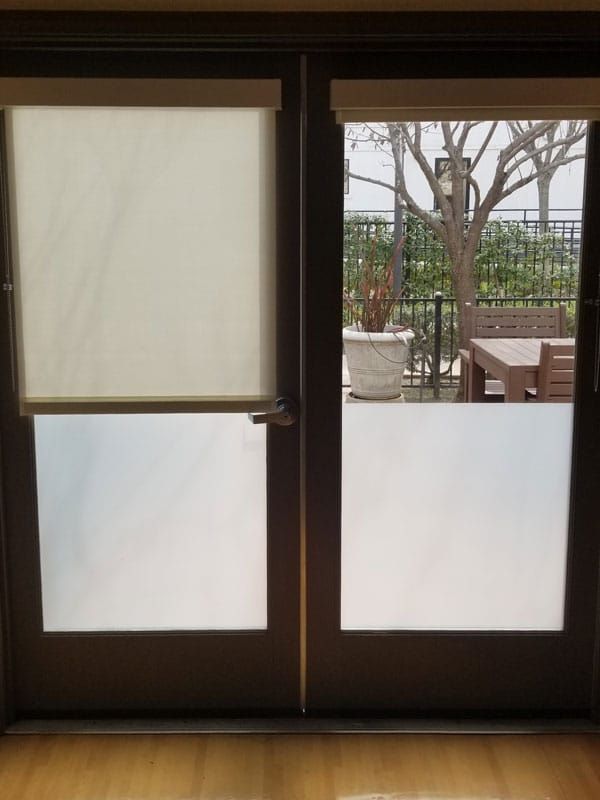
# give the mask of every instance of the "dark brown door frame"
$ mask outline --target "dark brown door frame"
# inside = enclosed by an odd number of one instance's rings
[[[493,52],[494,70],[506,54],[526,71],[542,65],[561,74],[598,74],[598,44],[600,40],[600,13],[523,13],[235,14],[40,12],[0,12],[0,75],[36,75],[69,74],[74,60],[85,65],[86,74],[118,71],[130,63],[134,53],[148,71],[166,76],[178,71],[160,58],[161,53],[177,53],[181,63],[191,63],[203,52],[220,52],[230,66],[242,64],[247,52],[285,53],[357,53],[375,66],[386,53],[409,54],[420,75],[445,70],[458,54],[479,68]],[[306,213],[304,231],[304,321],[308,331],[304,346],[303,399],[306,403],[303,429],[305,477],[304,506],[308,558],[313,566],[308,585],[308,614],[313,616],[322,612],[330,619],[330,610],[320,607],[331,567],[338,580],[334,555],[339,528],[339,410],[337,400],[339,359],[331,370],[331,353],[338,349],[341,314],[336,318],[341,286],[334,265],[342,249],[340,200],[342,175],[339,132],[329,117],[326,75],[333,62],[309,63],[310,95],[306,100],[312,118],[306,148],[310,203],[304,198]],[[3,525],[0,535],[0,725],[12,719],[6,593],[7,578]],[[582,456],[591,469],[586,476],[587,495],[578,499],[579,514],[594,525],[594,500],[600,474],[600,454],[590,446]],[[308,636],[309,659],[320,658],[327,669],[327,647],[319,653],[321,633],[314,631]],[[596,716],[600,717],[600,636],[596,635]],[[581,412],[584,425],[597,423],[597,409],[585,407]],[[598,198],[594,198],[594,210],[588,207],[588,217],[599,219]],[[6,473],[13,465],[4,463],[2,489],[6,489]],[[297,602],[296,590],[290,585],[289,602]],[[588,554],[597,569],[596,551],[593,546]],[[334,77],[351,77],[352,69],[345,69]],[[586,286],[583,293],[595,292],[595,286]],[[334,674],[328,683],[337,691]],[[330,355],[321,354],[323,340]],[[588,598],[593,607],[597,598]]]
[[[600,536],[594,499],[600,482],[600,444],[599,440],[600,396],[591,390],[595,358],[595,308],[580,304],[576,417],[574,437],[571,530],[577,530],[578,546],[569,552],[566,630],[558,634],[445,632],[340,632],[341,555],[341,392],[342,271],[331,266],[340,263],[343,239],[343,130],[329,110],[330,79],[471,77],[600,76],[600,60],[596,47],[585,52],[539,47],[536,53],[514,44],[491,54],[486,50],[463,51],[423,46],[418,59],[414,53],[334,55],[308,60],[308,127],[307,292],[307,338],[305,399],[307,476],[306,499],[308,584],[307,707],[314,714],[437,716],[444,713],[459,716],[597,716],[599,699],[592,694],[599,677],[594,675],[594,636],[597,642],[597,603]],[[582,257],[588,265],[600,264],[600,123],[593,123],[589,137],[588,196],[585,205],[585,242]],[[589,268],[582,281],[582,298],[598,297],[598,271]],[[562,670],[545,674],[540,664],[562,664]],[[442,665],[437,682],[430,679],[432,664]]]
[[[8,566],[6,545],[5,490],[5,482],[4,443],[0,438],[0,473],[1,477],[0,494],[0,735],[4,732],[12,716],[12,690],[10,660],[10,639],[8,605]],[[4,232],[8,231],[8,190],[5,171],[0,163],[0,231]],[[9,261],[9,243],[7,235],[3,235],[0,243],[2,270],[0,277],[4,284],[9,278],[5,268]],[[0,350],[4,350],[6,331],[0,330]],[[0,140],[5,139],[3,130],[0,134]],[[0,161],[3,155],[0,151]]]
[[[3,508],[3,499],[0,492],[0,604],[0,736],[5,731],[9,721],[12,702],[9,681],[10,670],[8,661],[9,655],[9,641],[8,622],[7,587],[6,556],[4,544],[4,536],[5,530]]]
[[[600,355],[596,348],[600,347],[600,307],[589,305],[588,300],[600,300],[600,214],[600,121],[591,125],[587,154],[587,179],[593,181],[594,191],[586,192],[586,204],[583,225],[586,231],[581,259],[597,265],[595,271],[589,270],[584,274],[579,296],[584,299],[579,317],[578,332],[581,342],[588,340],[588,345],[580,359],[575,390],[581,393],[584,399],[579,405],[579,412],[574,421],[574,441],[576,445],[573,455],[574,464],[573,473],[576,483],[572,483],[572,525],[588,529],[586,552],[581,552],[581,558],[589,559],[589,580],[596,576],[596,596],[589,596],[589,626],[595,621],[595,628],[591,647],[593,651],[592,691],[590,716],[593,721],[600,724],[600,560],[598,554],[600,538],[600,526],[597,501],[600,484],[600,449],[593,435],[586,439],[579,431],[598,431],[600,416],[600,393],[592,394],[589,389],[589,376],[594,374]]]
[[[10,601],[5,621],[11,625],[12,690],[6,713],[7,719],[37,716],[131,714],[287,714],[299,709],[299,578],[298,574],[300,427],[268,426],[267,602],[269,626],[266,631],[199,631],[91,633],[42,633],[35,480],[33,473],[33,428],[31,418],[18,416],[17,393],[11,385],[13,317],[9,291],[3,296],[0,370],[4,378],[2,389],[2,432],[6,469],[3,475],[5,530],[6,564],[5,583]],[[284,104],[277,118],[277,189],[280,211],[277,228],[278,275],[277,280],[277,368],[279,393],[296,399],[300,393],[299,338],[300,301],[299,186],[300,115],[298,58],[287,54],[267,55],[257,52],[240,60],[221,54],[154,52],[151,59],[130,49],[114,54],[79,53],[76,58],[57,51],[44,53],[43,64],[32,68],[33,75],[70,76],[281,78]],[[6,193],[4,197],[0,266],[3,275],[11,268]],[[3,74],[20,75],[20,68],[7,69],[5,61]],[[161,669],[154,669],[154,659],[160,659]]]

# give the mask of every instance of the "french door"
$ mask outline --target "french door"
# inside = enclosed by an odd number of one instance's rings
[[[600,141],[598,122],[588,128],[584,201],[579,294],[571,300],[578,310],[569,335],[576,337],[575,403],[453,403],[460,377],[452,367],[456,347],[441,329],[441,357],[447,402],[423,403],[432,375],[434,332],[433,290],[426,301],[416,289],[402,296],[394,323],[409,323],[415,332],[411,369],[405,372],[405,402],[357,401],[343,371],[340,329],[347,323],[342,295],[361,297],[360,279],[353,284],[350,231],[341,229],[345,209],[359,234],[364,221],[344,203],[344,176],[353,201],[362,187],[394,183],[390,141],[398,127],[407,142],[403,170],[409,193],[431,209],[432,187],[422,173],[433,172],[433,158],[422,138],[428,129],[431,142],[439,130],[439,151],[452,158],[463,120],[516,118],[518,101],[507,92],[500,103],[513,107],[504,111],[491,107],[515,77],[539,76],[540,60],[522,56],[510,65],[503,61],[503,75],[483,54],[454,55],[451,79],[436,67],[435,59],[380,54],[377,60],[331,57],[309,71],[309,115],[321,121],[308,135],[309,180],[315,188],[308,216],[309,300],[324,310],[308,331],[307,432],[308,558],[308,707],[322,713],[483,714],[588,714],[593,701],[598,549],[591,485],[598,473],[597,335],[598,237]],[[440,300],[440,320],[458,322],[459,300],[448,283]],[[499,306],[524,305],[507,290],[490,303]],[[381,220],[370,229],[381,247],[388,222]],[[412,261],[413,275],[419,276],[423,257],[418,250]],[[343,268],[327,270],[345,247]],[[405,264],[413,233],[405,227]],[[546,81],[535,82],[539,107]],[[473,98],[479,91],[486,109],[479,111]],[[450,196],[445,217],[433,215],[449,227]],[[324,226],[330,235],[316,237]]]
[[[2,131],[2,204],[4,292],[2,335],[2,441],[11,718],[76,715],[348,713],[589,715],[592,707],[598,550],[592,499],[600,468],[595,390],[598,227],[590,222],[600,214],[600,135],[594,122],[588,138],[577,330],[577,374],[573,417],[553,408],[503,406],[348,403],[342,386],[344,129],[331,105],[332,81],[439,78],[441,54],[321,55],[154,53],[151,66],[141,54],[121,52],[109,63],[85,53],[67,64],[59,52],[45,54],[43,79],[18,81],[19,59],[5,73]],[[454,77],[496,78],[483,50],[452,55]],[[296,424],[259,424],[281,396],[299,405]],[[540,63],[522,52],[504,77],[538,76]],[[577,66],[552,57],[541,68],[548,75],[577,76]],[[553,459],[559,464],[547,489],[544,469]],[[523,458],[539,472],[528,477]]]
[[[172,58],[148,67],[129,64],[123,75],[52,77],[28,82],[3,78],[2,165],[4,303],[2,412],[3,448],[11,465],[5,481],[8,581],[11,639],[11,717],[97,713],[283,712],[299,708],[298,561],[299,425],[260,424],[279,396],[299,396],[299,122],[298,77],[294,58],[257,57],[235,67],[224,57],[199,58],[192,69]]]

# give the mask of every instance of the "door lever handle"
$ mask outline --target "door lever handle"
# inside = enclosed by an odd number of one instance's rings
[[[274,410],[266,412],[248,412],[248,418],[254,424],[275,424],[281,426],[289,426],[295,423],[298,417],[298,408],[296,403],[288,397],[277,398]]]

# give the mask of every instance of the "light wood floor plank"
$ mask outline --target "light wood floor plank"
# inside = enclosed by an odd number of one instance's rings
[[[502,735],[374,734],[330,735],[166,735],[54,735],[6,736],[0,739],[0,800],[600,800],[600,734]]]

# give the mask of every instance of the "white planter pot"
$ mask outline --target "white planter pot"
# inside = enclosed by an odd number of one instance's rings
[[[352,395],[360,399],[385,400],[401,396],[403,375],[408,361],[410,343],[414,337],[414,332],[410,330],[395,332],[372,333],[360,331],[354,325],[343,328],[343,340],[350,376]]]

